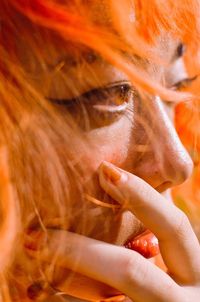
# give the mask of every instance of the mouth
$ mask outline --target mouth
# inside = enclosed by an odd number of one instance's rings
[[[121,242],[121,245],[118,241],[118,244],[123,246],[128,249],[129,249],[138,253],[147,259],[148,259],[152,258],[156,256],[160,253],[158,240],[154,234],[149,230],[145,228],[145,226],[134,217],[134,220],[136,220],[139,222],[137,226],[137,233],[134,232],[134,234],[130,235],[126,237],[125,241]],[[106,204],[105,202],[101,202],[102,206],[112,208],[118,211],[120,208],[116,201],[109,196],[106,196]],[[95,200],[89,200],[93,202],[98,200],[94,198],[91,198]],[[123,234],[122,238],[127,236]],[[126,224],[126,230],[127,228],[127,222]],[[88,200],[88,196],[86,196],[87,198]],[[109,199],[109,204],[108,202]],[[131,225],[132,227],[132,222]]]
[[[146,231],[132,239],[129,239],[125,242],[124,247],[137,252],[141,255],[147,259],[157,256],[160,253],[158,240],[154,234],[148,230],[146,230]]]
[[[147,259],[153,258],[160,254],[159,243],[157,237],[149,230],[132,214],[134,217],[134,222],[135,220],[134,226],[130,221],[130,226],[127,232],[127,220],[126,223],[126,231],[123,229],[122,235],[118,235],[117,240],[114,244],[118,245],[123,246],[128,249],[134,251],[138,253]],[[111,208],[117,212],[121,209],[118,203],[114,199],[104,192],[103,192],[102,196],[97,200],[103,200],[102,206]],[[169,182],[164,182],[159,186],[154,189],[161,194],[170,202],[172,202],[172,200],[169,188]]]

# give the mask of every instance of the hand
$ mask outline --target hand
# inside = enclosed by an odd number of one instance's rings
[[[160,301],[173,302],[195,302],[200,301],[200,246],[187,217],[183,212],[174,205],[170,203],[160,194],[144,181],[134,175],[120,169],[114,167],[113,165],[104,163],[100,169],[100,184],[107,193],[119,203],[129,210],[153,232],[158,237],[161,254],[168,269],[167,274],[136,252],[128,250],[123,247],[116,246],[75,234],[62,231],[50,231],[51,241],[52,245],[42,254],[45,260],[55,252],[56,241],[60,242],[60,235],[63,243],[59,248],[57,252],[60,265],[69,268],[96,280],[103,282],[121,291],[134,301],[143,302],[156,302]]]

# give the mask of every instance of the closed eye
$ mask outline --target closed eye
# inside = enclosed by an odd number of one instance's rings
[[[170,89],[179,91],[180,90],[187,88],[196,80],[197,80],[197,79],[199,75],[195,75],[194,77],[188,78],[184,78],[183,80],[179,81],[171,86]]]
[[[74,106],[78,103],[90,103],[91,106],[103,105],[104,104],[112,106],[119,106],[128,101],[128,97],[133,90],[133,89],[130,83],[126,82],[122,83],[115,83],[111,85],[103,87],[93,89],[77,97],[69,99],[52,98],[48,98],[48,100],[55,104],[60,105],[66,106],[67,107]]]
[[[104,87],[93,89],[77,97],[70,99],[48,98],[48,100],[62,109],[62,113],[65,109],[72,116],[76,123],[78,125],[82,128],[93,128],[102,127],[106,125],[110,124],[121,117],[127,110],[129,106],[133,99],[135,92],[130,82],[116,82]],[[90,126],[85,127],[86,124]]]

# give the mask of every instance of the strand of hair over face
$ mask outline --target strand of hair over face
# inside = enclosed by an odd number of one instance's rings
[[[186,43],[190,42],[195,50],[199,43],[199,1],[189,0],[154,0],[150,1],[144,0],[136,0],[132,1],[124,0],[117,1],[113,0],[104,1],[109,12],[112,31],[105,24],[97,24],[89,17],[89,13],[84,6],[85,1],[71,0],[66,1],[46,0],[0,0],[0,18],[1,22],[0,37],[0,71],[1,79],[0,88],[1,102],[0,114],[2,119],[1,124],[5,123],[9,119],[12,130],[21,126],[16,122],[19,112],[23,116],[27,108],[33,108],[32,100],[25,100],[25,88],[27,91],[26,72],[24,78],[17,71],[22,69],[15,57],[15,48],[13,36],[15,29],[17,33],[17,20],[26,20],[25,26],[20,29],[20,36],[33,39],[31,28],[35,28],[39,33],[41,29],[46,29],[63,38],[63,44],[67,42],[81,44],[97,52],[106,60],[126,73],[135,85],[144,92],[154,95],[158,94],[167,99],[179,100],[183,98],[188,99],[188,94],[172,92],[157,84],[142,73],[124,56],[124,52],[129,52],[145,58],[149,56],[149,52],[156,42],[158,36],[164,32],[169,32],[177,38]],[[0,241],[0,246],[3,247],[0,260],[1,288],[4,297],[3,301],[9,301],[8,271],[12,275],[12,269],[13,258],[18,265],[20,261],[15,254],[19,243],[18,239],[21,229],[21,217],[25,212],[25,208],[19,208],[20,202],[15,189],[15,184],[10,176],[9,144],[12,137],[10,127],[5,127],[5,136],[0,151],[0,192],[1,196],[0,203],[1,212]],[[179,132],[184,138],[185,144],[189,145],[195,129],[200,129],[199,120],[194,123],[189,123],[184,118],[190,111],[186,106],[180,105],[176,121]],[[59,185],[61,177],[61,171],[63,163],[57,156],[60,171],[54,170],[60,177],[54,181],[55,194],[51,200],[45,200],[47,210],[51,209],[54,204],[58,205],[56,198],[56,193],[60,192],[57,198],[60,202],[61,186],[66,187],[66,182]],[[39,142],[38,134],[34,136],[34,146],[42,142],[45,146],[45,134],[52,133],[40,128],[42,134]],[[37,164],[47,170],[46,164],[50,158],[43,156]],[[50,109],[42,103],[43,99],[36,90],[37,102],[41,104],[49,114]],[[52,155],[57,154],[49,136],[48,140],[50,148],[46,148]],[[14,99],[13,93],[6,89],[8,82],[18,93],[15,97],[18,102]],[[194,180],[195,188],[199,186],[200,170]],[[96,205],[104,205],[99,201],[87,196]],[[28,199],[32,201],[34,194],[28,190],[29,194]],[[27,276],[24,276],[23,284],[26,291]],[[200,153],[200,139],[195,148]],[[55,173],[49,172],[52,180],[56,177]],[[13,77],[7,77],[12,69]],[[27,113],[27,125],[31,119]],[[30,207],[30,216],[35,214]],[[16,162],[19,154],[15,152]],[[200,196],[194,200],[199,203]],[[14,80],[19,80],[21,86]],[[14,279],[14,285],[19,284]],[[0,139],[4,134],[0,133]],[[112,210],[115,206],[110,206]],[[126,17],[128,13],[130,18]]]
[[[130,60],[125,59],[121,54],[121,50],[124,51],[124,39],[127,40],[127,36],[125,28],[133,28],[128,32],[130,37],[129,41],[129,50],[134,49],[135,54],[142,57],[146,52],[149,43],[153,41],[162,31],[170,31],[179,34],[177,29],[179,26],[178,22],[174,22],[174,19],[170,22],[166,16],[171,15],[170,6],[167,1],[164,6],[156,1],[151,1],[152,5],[144,4],[143,1],[134,1],[137,20],[131,23],[126,17],[130,1],[119,1],[117,6],[113,0],[109,4],[116,17],[112,17],[115,31],[119,32],[123,38],[119,43],[119,35],[111,34],[107,34],[107,29],[100,28],[89,21],[81,14],[81,16],[67,7],[59,4],[55,1],[49,1],[35,0],[35,2],[23,0],[9,0],[8,2],[24,15],[28,17],[33,23],[57,32],[64,40],[80,43],[94,50],[112,64],[113,64],[127,74],[133,82],[135,86],[152,95],[158,94],[164,99],[176,101],[180,101],[180,99],[188,99],[190,96],[186,93],[178,93],[171,91],[156,83],[150,78],[142,73],[132,63],[130,66]],[[121,24],[125,24],[123,29]],[[174,15],[177,14],[175,9]],[[86,8],[83,7],[82,12]],[[177,5],[177,12],[179,7]],[[117,18],[118,22],[114,20]],[[115,44],[115,50],[113,46]]]

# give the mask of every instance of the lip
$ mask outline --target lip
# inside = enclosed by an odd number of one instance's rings
[[[127,231],[127,222],[126,225],[126,231],[120,227],[120,232],[117,236],[106,241],[107,242],[121,246],[137,252],[145,257],[150,259],[154,257],[160,253],[159,248],[158,240],[154,234],[149,230],[145,226],[142,222],[137,219],[134,214],[129,211],[122,212],[120,207],[114,207],[119,205],[116,200],[102,190],[101,189],[98,195],[98,200],[103,200],[111,209],[111,207],[115,208],[114,213],[119,216],[120,212],[124,215],[125,212],[130,213],[134,218],[134,226],[132,223],[133,219],[130,219],[131,221],[129,229]],[[154,188],[157,192],[164,196],[169,202],[172,202],[171,197],[169,193],[169,182],[166,181]],[[102,238],[99,239],[102,240]]]
[[[159,249],[159,245],[158,240],[154,234],[148,230],[146,230],[146,231],[142,233],[134,238],[130,239],[125,242],[124,247],[139,253],[139,254],[148,259],[156,256],[160,253]]]

